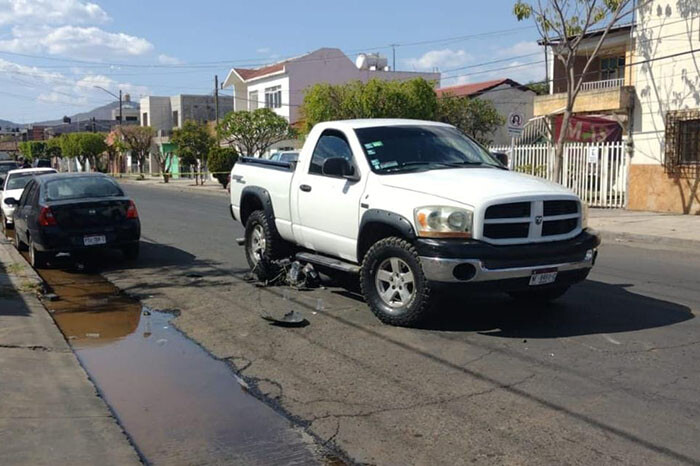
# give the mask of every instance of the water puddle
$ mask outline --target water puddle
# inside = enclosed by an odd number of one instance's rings
[[[142,308],[138,302],[124,295],[98,274],[82,273],[56,269],[41,270],[40,274],[59,298],[45,303],[83,365],[147,462],[154,464],[314,464],[336,462],[322,456],[309,436],[293,426],[287,419],[248,393],[243,385],[225,363],[214,358],[198,345],[171,326],[172,315]]]

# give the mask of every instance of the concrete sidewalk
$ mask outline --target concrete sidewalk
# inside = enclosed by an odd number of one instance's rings
[[[664,246],[687,248],[700,248],[700,216],[658,213],[652,212],[629,211],[621,209],[590,209],[589,218],[589,226],[599,231],[605,241],[624,241],[639,242]]]
[[[193,179],[171,179],[168,183],[164,183],[162,177],[158,178],[152,178],[148,177],[143,180],[139,180],[134,177],[123,178],[115,177],[116,181],[123,184],[130,185],[152,186],[156,188],[171,189],[183,192],[184,191],[194,192],[208,194],[227,196],[229,192],[217,181],[208,180],[204,185],[196,186]]]
[[[36,296],[41,280],[8,241],[2,238],[0,242],[0,464],[11,465],[122,465],[141,464],[139,457],[93,385],[51,317]]]

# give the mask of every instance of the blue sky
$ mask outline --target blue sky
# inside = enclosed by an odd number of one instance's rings
[[[530,22],[518,23],[511,14],[513,0],[471,1],[330,1],[280,2],[125,0],[116,1],[48,0],[0,0],[0,118],[22,123],[55,118],[87,110],[110,101],[111,97],[92,86],[99,85],[117,93],[121,87],[136,99],[142,95],[164,95],[211,92],[215,73],[223,80],[231,66],[257,66],[324,47],[339,47],[352,57],[360,51],[381,52],[391,58],[390,43],[405,44],[397,47],[397,68],[403,70],[431,70],[436,67],[443,72],[443,85],[507,77],[524,82],[544,78],[543,58],[536,44],[537,34]]]

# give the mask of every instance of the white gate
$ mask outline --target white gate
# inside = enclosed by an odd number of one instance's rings
[[[627,185],[628,159],[624,142],[615,142],[611,143],[571,143],[565,145],[562,172],[562,184],[573,191],[590,206],[597,207],[622,208],[626,206],[627,198]],[[553,146],[547,143],[539,145],[523,145],[495,147],[489,148],[493,152],[503,152],[508,154],[510,168],[516,171],[552,180],[551,170],[554,153]]]

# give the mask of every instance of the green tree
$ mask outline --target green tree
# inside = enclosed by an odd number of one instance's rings
[[[237,111],[228,113],[221,122],[218,128],[218,133],[221,139],[236,149],[240,153],[246,156],[260,156],[271,146],[278,142],[295,137],[295,133],[286,119],[267,108],[261,108],[253,111]]]
[[[522,0],[517,0],[512,11],[518,20],[533,19],[544,44],[552,49],[555,58],[561,65],[564,71],[564,78],[566,86],[566,100],[562,118],[562,128],[567,128],[572,114],[575,102],[585,78],[589,75],[592,66],[598,58],[599,52],[611,29],[625,17],[633,12],[633,0],[543,0],[530,3]],[[561,130],[555,144],[555,154],[552,174],[554,181],[561,182],[564,147],[566,131]],[[585,53],[579,53],[582,42],[591,30],[601,32],[593,38],[593,48],[587,45]],[[585,58],[583,67],[575,70],[576,59]],[[641,0],[638,7],[649,2]]]
[[[130,151],[132,156],[137,160],[140,173],[144,172],[145,161],[151,150],[152,144],[152,140],[155,134],[153,128],[146,126],[127,125],[118,127],[119,133],[126,149]]]
[[[222,186],[226,187],[231,170],[238,159],[238,155],[235,149],[228,147],[221,147],[215,146],[211,148],[208,157],[208,167],[215,178],[219,181]]]
[[[549,83],[545,81],[533,81],[526,84],[525,87],[534,92],[538,95],[547,95],[549,92]]]
[[[21,142],[18,144],[18,148],[23,157],[26,161],[30,162],[37,159],[44,158],[46,153],[46,143],[43,141],[29,141],[25,142]]]
[[[109,165],[113,175],[121,172],[123,154],[127,149],[126,145],[123,140],[118,128],[113,130],[106,136],[105,141],[107,146],[106,150],[108,157]]]
[[[435,120],[438,110],[438,102],[432,84],[421,78],[409,80],[386,81],[374,78],[365,83],[359,81],[338,85],[318,83],[307,90],[301,110],[304,120],[304,131],[308,132],[316,124],[323,121],[359,118],[401,118]]]
[[[173,131],[172,142],[176,144],[178,148],[178,154],[182,162],[189,165],[194,165],[198,166],[195,176],[195,183],[199,184],[200,178],[203,185],[205,181],[205,177],[202,171],[205,166],[208,153],[214,143],[214,139],[210,133],[206,125],[193,121],[189,120],[184,122],[183,126]]]
[[[105,134],[101,133],[94,133],[86,132],[84,133],[75,133],[78,137],[78,144],[81,157],[83,161],[85,160],[89,161],[91,168],[94,170],[102,172],[106,171],[106,167],[101,159],[101,155],[107,150],[107,145],[105,141]],[[85,167],[84,161],[82,165]]]
[[[491,102],[477,98],[471,98],[464,96],[452,96],[448,94],[438,99],[438,110],[437,120],[453,125],[465,133],[471,136],[484,145],[488,145],[492,142],[490,137],[494,131],[505,123],[504,119],[498,112]]]
[[[46,155],[49,157],[62,157],[61,145],[60,141],[60,137],[55,137],[46,141]]]

